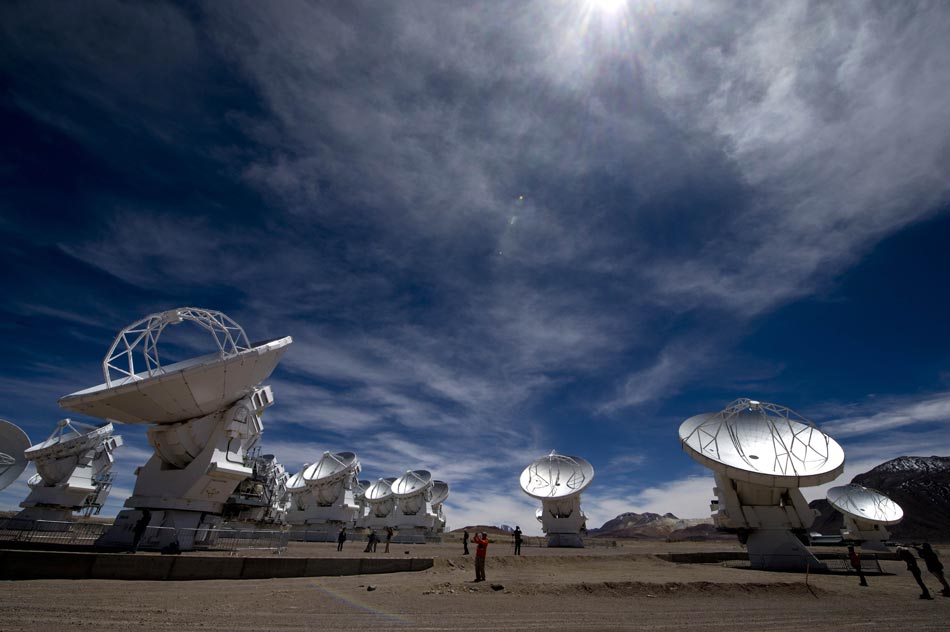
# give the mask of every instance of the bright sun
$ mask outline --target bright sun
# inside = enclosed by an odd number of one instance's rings
[[[587,2],[592,9],[599,12],[607,14],[616,14],[622,7],[626,5],[627,0],[587,0]]]

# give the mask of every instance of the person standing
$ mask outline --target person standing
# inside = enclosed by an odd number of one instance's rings
[[[376,548],[376,545],[378,541],[378,537],[374,530],[370,530],[367,540],[367,545],[363,552],[375,552]]]
[[[389,554],[390,550],[390,545],[392,541],[394,534],[394,529],[390,526],[386,526],[386,544],[384,552]]]
[[[514,555],[521,555],[522,537],[522,532],[519,526],[516,525],[514,532]]]
[[[486,581],[485,570],[485,565],[488,543],[487,533],[484,532],[480,535],[476,534],[472,540],[477,546],[475,564],[476,577],[475,582]]]
[[[338,543],[337,551],[343,551],[343,546],[347,538],[346,529],[345,526],[340,528],[337,539]]]
[[[944,574],[944,569],[943,565],[940,561],[937,553],[931,547],[930,543],[925,543],[920,547],[915,547],[920,558],[924,560],[928,571],[932,574],[939,580],[943,587],[941,593],[944,596],[950,596],[950,587]]]
[[[853,545],[847,546],[849,560],[852,567],[858,574],[860,579],[859,585],[867,587],[868,584],[862,570],[860,556],[855,550]]]
[[[906,563],[907,569],[913,576],[915,580],[920,587],[922,592],[919,598],[930,600],[932,598],[925,584],[922,580],[920,570],[916,560],[911,552],[908,548],[902,546],[898,546],[896,552],[900,559]]]
[[[463,555],[469,555],[469,550],[468,546],[469,538],[469,534],[467,530],[464,530],[463,535]]]

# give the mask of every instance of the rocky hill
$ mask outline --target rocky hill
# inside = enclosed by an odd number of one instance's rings
[[[884,463],[867,472],[854,477],[852,482],[880,491],[899,504],[904,509],[904,518],[899,524],[888,527],[894,541],[913,541],[950,542],[950,457],[933,457],[903,456]],[[831,508],[827,501],[821,500],[810,504],[822,512],[815,522],[812,530],[827,534],[837,533],[843,523],[842,515]]]
[[[607,538],[653,539],[662,540],[672,539],[676,540],[707,539],[719,536],[711,523],[711,519],[686,520],[680,519],[671,513],[659,514],[647,512],[640,514],[633,512],[626,512],[604,523],[602,527],[589,530],[588,537]]]

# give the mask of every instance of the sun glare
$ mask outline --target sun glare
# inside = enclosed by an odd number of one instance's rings
[[[593,10],[604,14],[611,15],[618,13],[626,4],[628,0],[587,0],[589,7]]]

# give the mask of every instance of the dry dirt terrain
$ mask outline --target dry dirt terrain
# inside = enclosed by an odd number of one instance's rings
[[[269,580],[168,582],[120,581],[25,581],[0,583],[0,631],[94,629],[98,631],[159,630],[218,630],[225,632],[272,630],[551,630],[667,630],[696,629],[813,630],[819,629],[947,630],[950,625],[950,599],[936,593],[933,601],[918,600],[918,588],[902,563],[882,562],[889,575],[869,577],[870,586],[862,589],[854,575],[809,575],[762,572],[710,564],[676,564],[660,560],[652,554],[698,550],[739,550],[729,543],[671,544],[650,542],[580,550],[525,548],[523,557],[512,557],[510,546],[499,542],[490,547],[486,583],[473,583],[473,559],[460,556],[456,545],[394,545],[389,555],[435,557],[435,567],[424,572],[358,576]],[[387,555],[363,553],[361,544],[350,541],[340,554],[332,544],[296,544],[286,555],[316,557]],[[933,589],[938,583],[925,572],[925,581]],[[945,561],[950,555],[945,547],[940,553]]]

